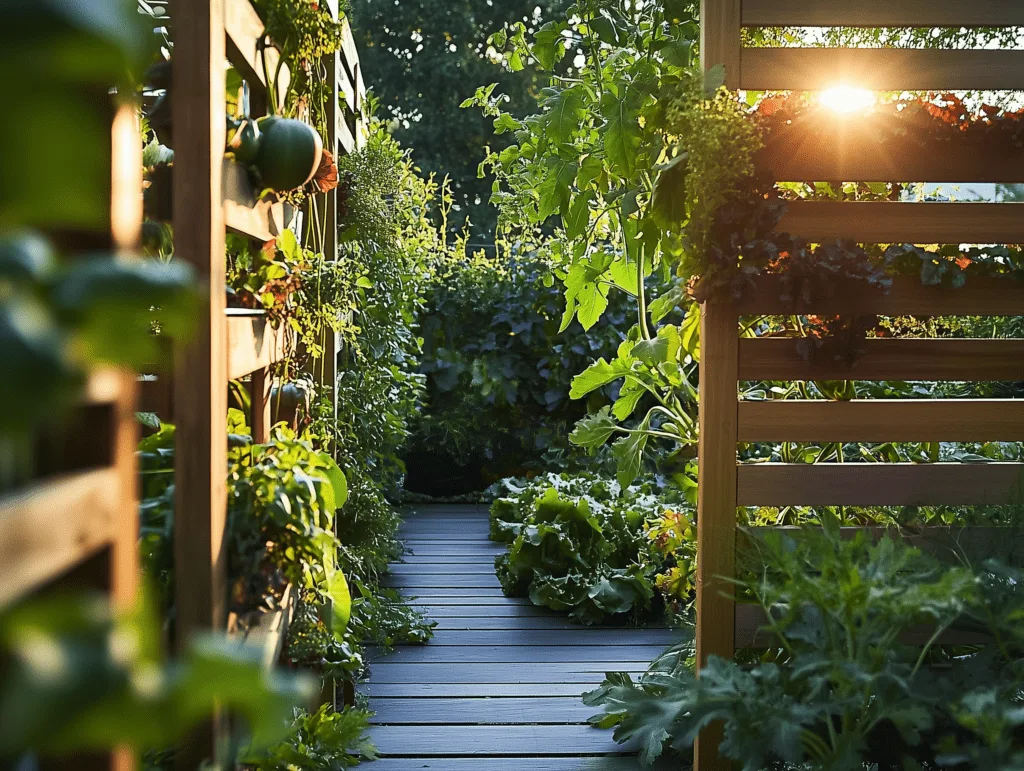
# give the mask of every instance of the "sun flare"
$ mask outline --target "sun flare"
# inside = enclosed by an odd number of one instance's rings
[[[844,113],[850,113],[865,109],[875,104],[875,95],[873,91],[847,86],[839,86],[827,90],[820,93],[818,98],[821,104],[837,112]]]

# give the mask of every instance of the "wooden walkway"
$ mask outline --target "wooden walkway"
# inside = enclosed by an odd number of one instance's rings
[[[628,747],[615,744],[609,732],[589,727],[585,720],[597,710],[584,706],[579,696],[602,682],[605,671],[641,672],[674,640],[674,632],[662,629],[586,628],[533,606],[528,599],[505,598],[493,570],[493,558],[505,548],[488,540],[487,507],[467,505],[421,506],[407,518],[402,534],[411,552],[403,564],[394,565],[389,585],[403,589],[438,624],[434,638],[427,646],[405,646],[373,662],[368,684],[363,687],[376,714],[372,736],[382,756],[371,771],[411,771],[418,768],[445,771],[623,771],[640,768]]]

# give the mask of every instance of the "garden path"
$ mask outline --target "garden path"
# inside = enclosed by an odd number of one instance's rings
[[[600,683],[606,670],[641,672],[675,638],[671,630],[580,626],[531,604],[528,599],[504,597],[493,569],[493,558],[506,547],[489,541],[487,507],[470,505],[419,505],[406,519],[401,535],[411,551],[402,564],[393,564],[389,584],[418,599],[413,602],[438,623],[433,640],[427,646],[404,646],[373,662],[368,685],[363,687],[376,714],[371,735],[383,758],[373,765],[373,771],[410,771],[421,768],[442,771],[624,771],[640,768],[634,753],[613,741],[610,732],[590,727],[586,721],[596,710],[581,703],[580,696]]]

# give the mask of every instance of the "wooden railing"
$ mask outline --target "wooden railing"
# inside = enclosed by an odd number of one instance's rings
[[[807,402],[801,401],[746,402],[737,399],[737,383],[749,380],[1020,380],[1024,375],[1024,340],[866,339],[863,354],[853,366],[833,361],[805,362],[791,339],[739,339],[740,316],[795,313],[935,316],[1024,314],[1024,289],[1018,281],[972,278],[962,290],[923,286],[916,280],[897,280],[888,294],[866,288],[798,308],[781,299],[777,277],[765,276],[742,303],[712,298],[701,309],[697,618],[698,669],[711,654],[731,658],[737,646],[771,646],[761,611],[735,604],[732,583],[738,560],[737,506],[882,506],[1011,504],[1024,502],[1024,464],[827,464],[737,463],[738,442],[1024,441],[1024,402],[1008,400]],[[990,0],[976,4],[942,0],[705,0],[702,4],[702,55],[705,68],[726,64],[726,86],[732,89],[812,90],[844,85],[886,90],[1024,89],[1024,51],[743,48],[742,26],[1010,26],[1024,24],[1024,5],[1014,0]],[[916,136],[897,140],[868,121],[838,117],[800,120],[768,136],[756,163],[782,181],[1024,182],[1024,152],[1001,154],[990,148],[928,150]],[[843,237],[865,243],[1018,243],[1024,239],[1024,217],[1016,204],[857,203],[793,202],[779,229],[816,242]],[[697,771],[730,768],[717,752],[720,729],[714,725],[702,734],[694,750]],[[967,530],[957,534],[967,541],[987,535]],[[932,530],[914,537],[925,542],[942,534]],[[984,642],[969,635],[958,642]]]

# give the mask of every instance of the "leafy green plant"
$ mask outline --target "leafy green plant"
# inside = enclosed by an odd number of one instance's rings
[[[230,307],[264,310],[272,324],[278,326],[297,314],[297,294],[302,288],[303,274],[308,267],[306,252],[300,247],[293,231],[285,229],[278,237],[258,250],[253,249],[250,239],[228,234],[228,303]]]
[[[784,767],[785,763],[838,771],[876,764],[879,769],[930,768],[1013,768],[1024,746],[1017,718],[1024,637],[1020,622],[1020,571],[990,561],[979,567],[946,567],[891,538],[873,544],[862,534],[850,542],[841,536],[836,519],[825,517],[823,529],[808,530],[795,540],[770,531],[762,541],[765,570],[738,582],[739,595],[761,606],[778,644],[751,659],[724,660],[712,657],[698,680],[686,669],[650,672],[634,683],[628,675],[615,674],[584,700],[606,711],[592,721],[604,727],[616,726],[617,740],[639,739],[645,762],[657,757],[665,746],[686,750],[701,728],[716,720],[724,720],[725,738],[720,749],[747,771]],[[992,644],[951,649],[938,643],[942,631],[961,627],[991,634]],[[920,646],[903,645],[900,637],[923,628],[929,632]],[[944,671],[940,678],[931,669],[934,665]]]
[[[256,771],[277,771],[282,768],[291,771],[334,771],[355,766],[363,760],[376,760],[376,751],[367,734],[371,712],[350,707],[337,712],[327,705],[322,705],[316,712],[296,710],[289,735],[284,741],[261,752],[243,753],[242,767]]]
[[[228,526],[233,547],[229,553],[229,577],[233,580],[235,597],[260,600],[275,581],[285,581],[317,593],[324,606],[322,614],[329,630],[340,638],[349,621],[351,600],[345,574],[338,569],[336,555],[339,543],[334,533],[335,511],[347,501],[348,487],[346,477],[329,454],[316,451],[309,439],[297,438],[289,428],[275,427],[270,445],[245,447],[232,452],[228,470],[229,502]]]
[[[522,251],[512,248],[496,258],[477,254],[446,266],[427,295],[421,329],[424,342],[420,371],[426,375],[426,391],[410,454],[435,458],[440,450],[451,459],[436,463],[466,469],[472,476],[465,484],[485,485],[486,477],[517,475],[550,448],[565,447],[569,427],[583,415],[584,405],[568,400],[571,377],[596,356],[613,354],[621,339],[630,311],[625,294],[610,298],[614,304],[587,334],[576,322],[560,334],[558,328],[563,306],[562,291],[552,282],[550,261],[542,251]],[[411,469],[415,489],[429,482],[432,474]],[[594,400],[612,396],[602,392]]]
[[[659,551],[647,528],[665,516],[671,501],[681,502],[678,495],[650,484],[622,489],[615,480],[591,474],[573,475],[547,474],[520,487],[513,481],[504,482],[513,495],[495,500],[491,510],[491,539],[510,544],[508,552],[495,558],[496,571],[506,595],[529,596],[534,604],[568,612],[571,618],[590,625],[611,616],[630,613],[637,620],[654,611],[656,575],[677,562],[692,563],[692,556],[681,549]]]
[[[343,0],[339,4],[338,20],[333,19],[327,0],[256,0],[255,5],[264,23],[266,37],[281,53],[277,70],[268,80],[272,85],[273,100],[288,114],[296,114],[301,106],[312,109],[314,124],[323,136],[327,136],[326,108],[329,91],[323,60],[341,49],[343,22],[349,4]],[[284,95],[276,93],[283,65],[288,67],[290,75]]]
[[[312,698],[313,682],[301,675],[265,672],[260,661],[224,638],[197,638],[178,659],[168,662],[162,658],[156,605],[146,602],[124,613],[114,613],[104,597],[62,597],[27,602],[0,617],[0,647],[5,663],[4,679],[0,683],[0,715],[5,729],[0,734],[0,759],[13,761],[28,750],[45,756],[129,746],[137,751],[166,748],[218,708],[225,708],[246,721],[254,746],[263,747],[280,740],[293,706]],[[53,718],[61,715],[61,731],[53,731]]]

